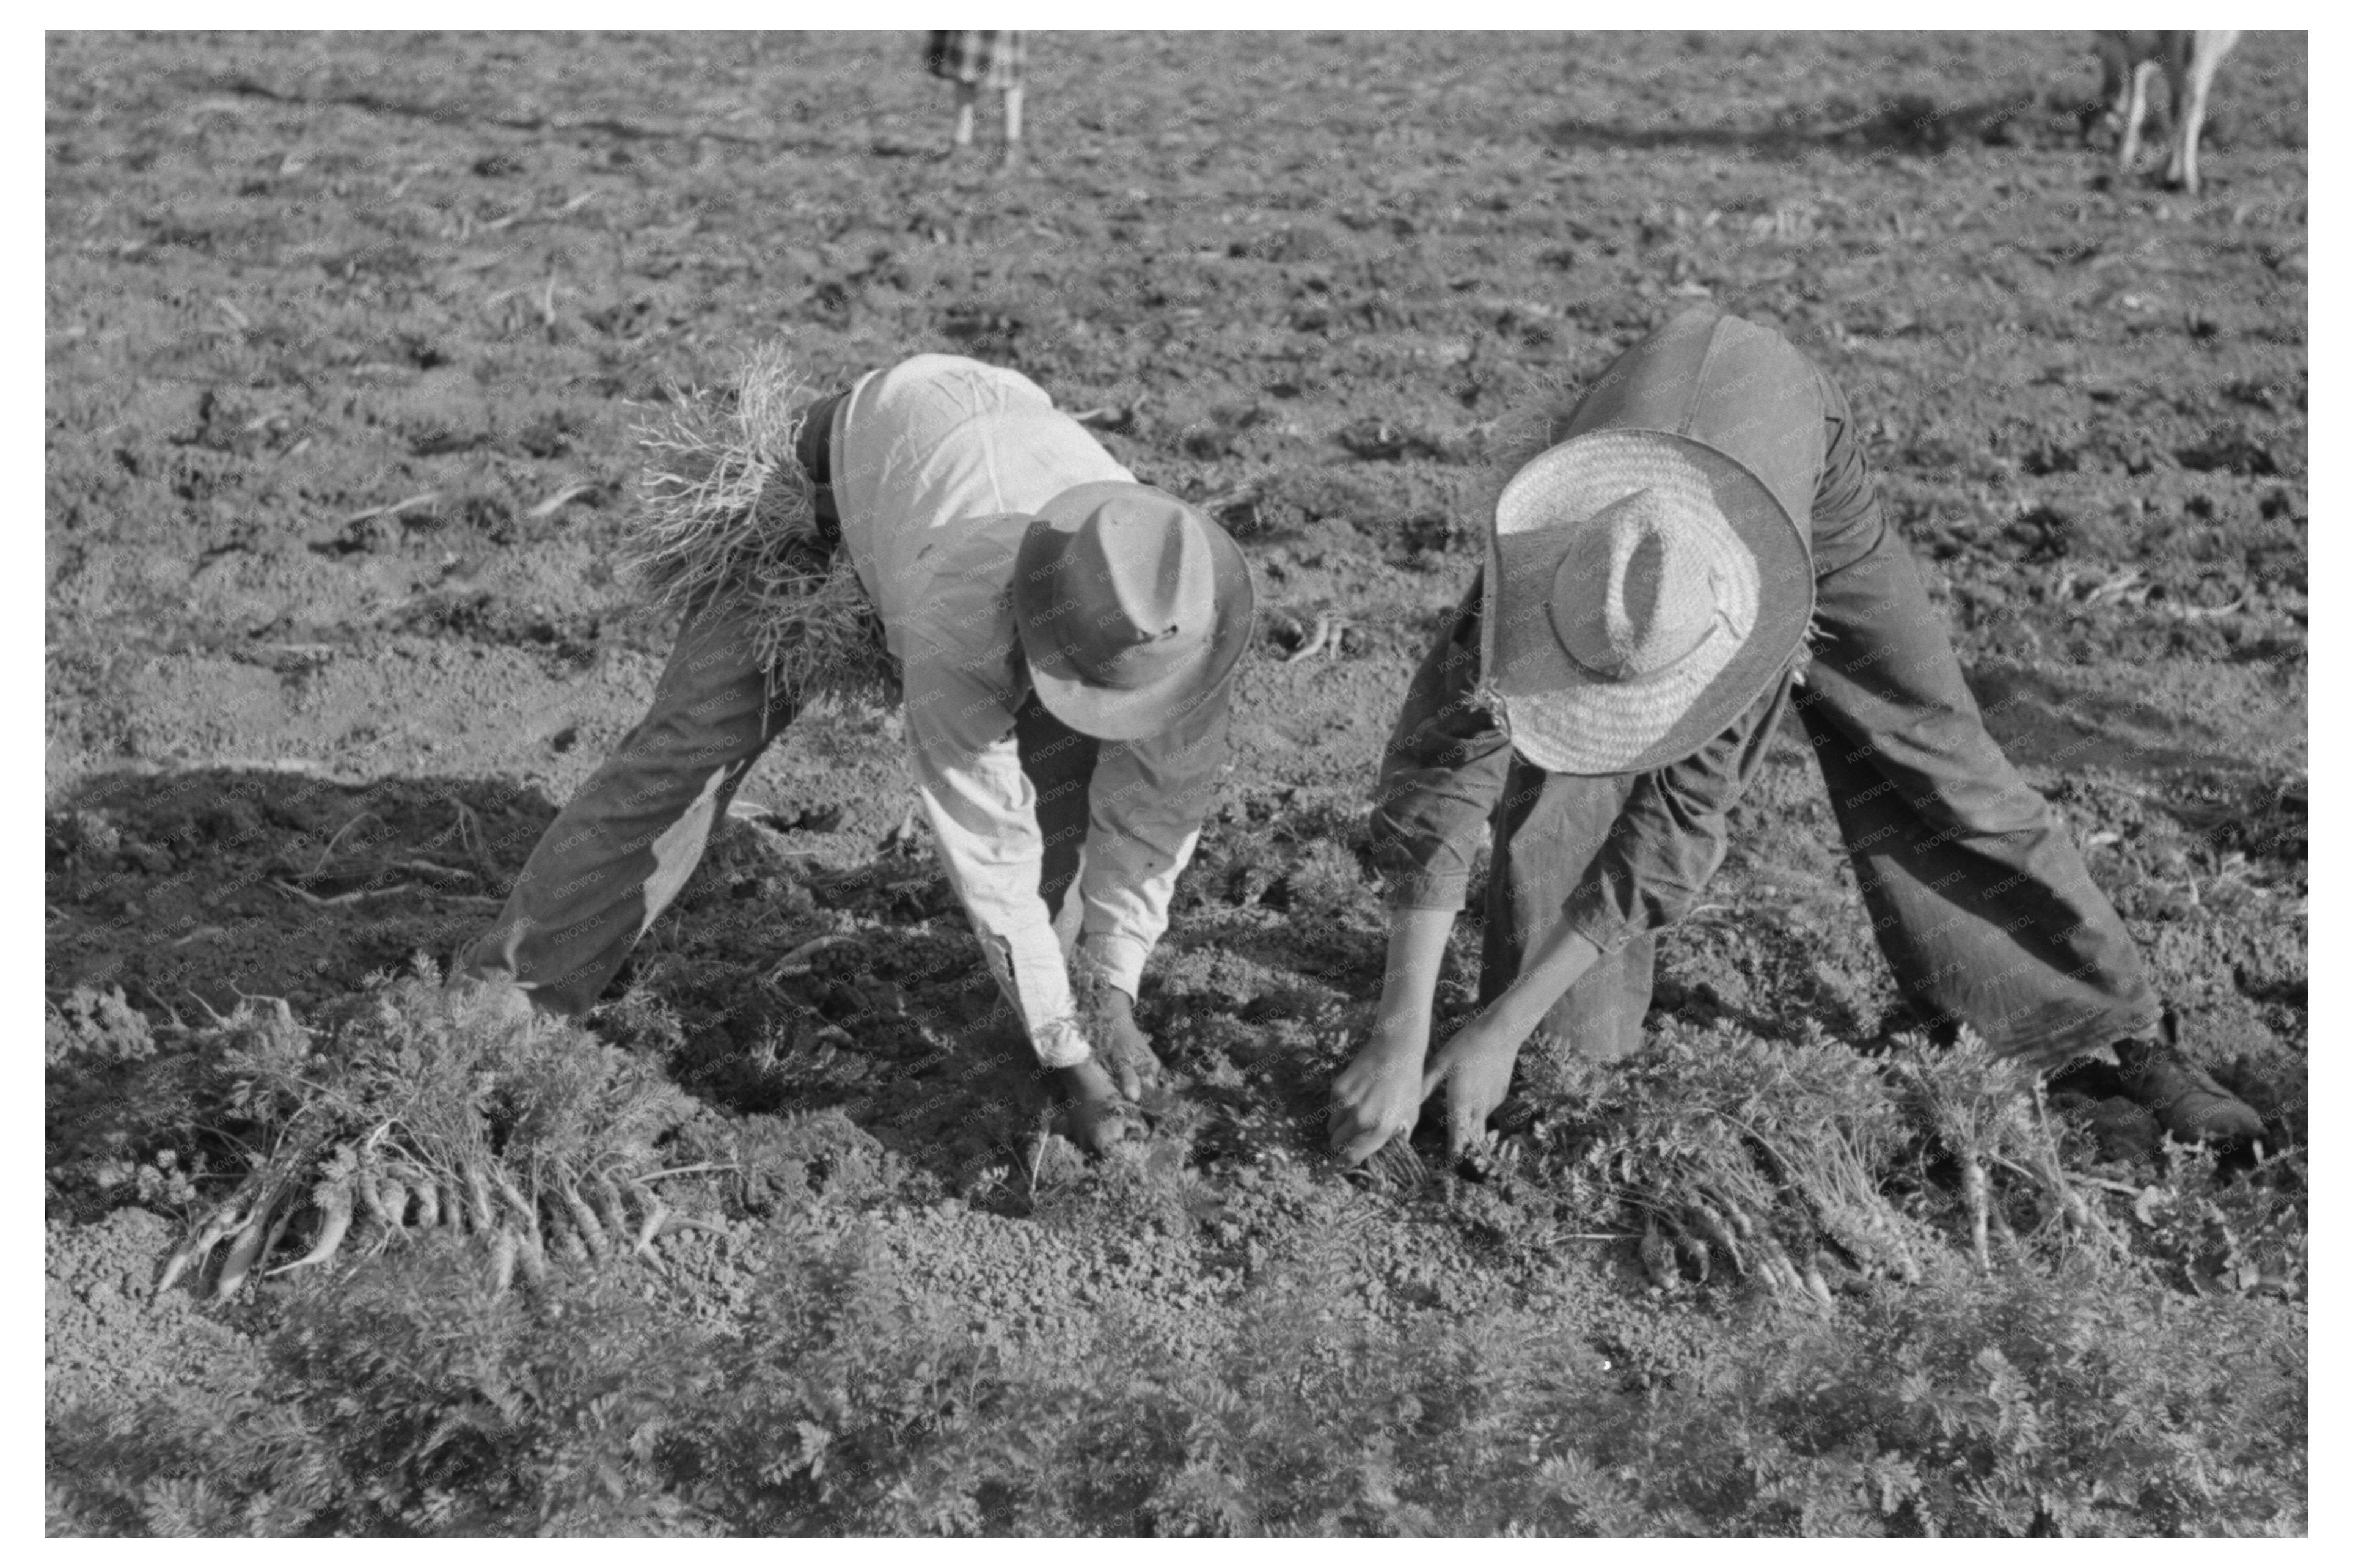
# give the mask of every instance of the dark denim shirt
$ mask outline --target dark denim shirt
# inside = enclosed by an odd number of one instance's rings
[[[1461,909],[1482,830],[1502,796],[1514,758],[1505,735],[1478,703],[1480,583],[1475,579],[1451,628],[1433,686],[1420,680],[1386,747],[1372,821],[1375,854],[1390,907]],[[1637,778],[1603,847],[1567,901],[1568,925],[1606,951],[1689,914],[1725,855],[1729,812],[1757,770],[1803,662],[1773,680],[1735,723],[1693,755]],[[1843,393],[1820,367],[1805,362],[1815,386],[1783,388],[1786,395],[1819,396],[1824,424],[1821,466],[1813,491],[1810,534],[1818,593],[1877,548],[1886,529],[1875,485]]]

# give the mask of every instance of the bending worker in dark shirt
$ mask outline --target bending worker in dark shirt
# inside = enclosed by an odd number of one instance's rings
[[[1384,758],[1373,829],[1392,916],[1387,977],[1373,1036],[1334,1086],[1332,1146],[1353,1163],[1413,1127],[1428,1093],[1447,1086],[1449,1146],[1458,1152],[1482,1137],[1525,1041],[1541,1028],[1565,1049],[1608,1060],[1635,1048],[1651,995],[1655,933],[1690,913],[1724,855],[1728,816],[1791,705],[1810,736],[1876,934],[1906,998],[1936,1023],[1967,1022],[1998,1053],[2043,1069],[2114,1046],[2126,1091],[2181,1139],[2253,1137],[2260,1118],[2160,1038],[2161,1010],[2129,937],[2057,817],[1989,737],[1903,540],[1885,522],[1842,393],[1778,334],[1704,310],[1676,318],[1616,360],[1496,499],[1487,567],[1417,673]],[[1493,821],[1481,1013],[1432,1055],[1428,1044],[1439,968],[1481,837]]]

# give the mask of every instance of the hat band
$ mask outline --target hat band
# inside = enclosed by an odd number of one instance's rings
[[[1620,673],[1585,662],[1562,640],[1562,650],[1573,664],[1595,679],[1617,688],[1638,689],[1668,678],[1698,656],[1720,635],[1733,630],[1723,609],[1717,608],[1698,638],[1677,655],[1647,671]]]
[[[1203,638],[1180,632],[1130,645],[1107,653],[1065,642],[1061,652],[1085,683],[1113,690],[1130,691],[1152,686],[1180,667],[1199,646]]]

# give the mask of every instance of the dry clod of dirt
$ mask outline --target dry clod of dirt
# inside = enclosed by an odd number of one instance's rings
[[[157,1299],[153,1286],[164,1260],[181,1238],[169,1219],[144,1210],[126,1207],[85,1226],[54,1222],[48,1226],[45,1332],[48,1348],[46,1400],[51,1413],[79,1404],[123,1410],[174,1385],[241,1386],[256,1360],[253,1346],[237,1330],[206,1314],[185,1294]]]

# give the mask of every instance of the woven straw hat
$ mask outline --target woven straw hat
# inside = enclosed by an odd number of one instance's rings
[[[1554,772],[1598,776],[1648,771],[1687,757],[1724,730],[1791,661],[1811,612],[1811,571],[1803,536],[1767,487],[1738,461],[1704,443],[1662,432],[1622,428],[1591,431],[1547,450],[1516,472],[1495,503],[1482,644],[1488,697],[1516,749],[1535,765]]]
[[[1255,590],[1240,547],[1217,524],[1166,493],[1132,482],[1094,482],[1062,492],[1041,507],[1018,551],[1013,602],[1017,627],[1039,702],[1075,730],[1102,739],[1130,740],[1165,730],[1214,694],[1231,673],[1251,637]]]

